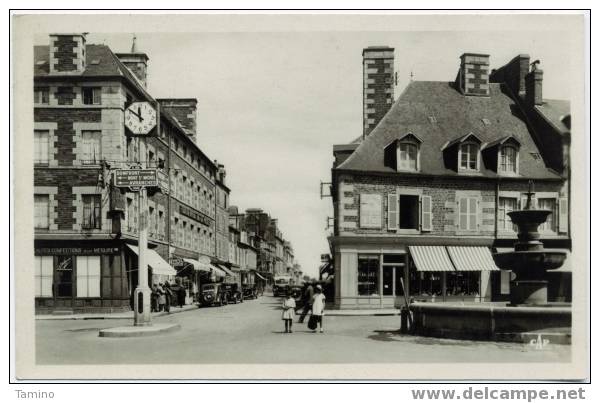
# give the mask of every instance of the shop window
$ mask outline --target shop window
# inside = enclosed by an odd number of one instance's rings
[[[358,296],[374,296],[378,295],[379,263],[379,255],[366,255],[358,257]]]
[[[34,91],[34,103],[37,104],[49,104],[49,89],[47,88],[35,88]]]
[[[399,229],[419,229],[419,196],[415,195],[399,195],[399,203],[400,207],[399,212]]]
[[[461,145],[459,149],[459,166],[461,170],[465,170],[474,171],[478,169],[478,161],[479,145],[472,143],[467,143]]]
[[[552,212],[548,216],[546,222],[542,224],[538,227],[540,232],[556,232],[556,198],[539,198],[537,202],[538,209],[545,210],[549,210]]]
[[[49,161],[49,130],[34,130],[34,164],[47,165]]]
[[[83,104],[88,105],[101,105],[101,87],[82,87],[82,96]]]
[[[53,297],[53,292],[52,288],[53,284],[53,256],[35,256],[35,297]]]
[[[462,272],[458,271],[459,272],[447,272],[446,283],[446,296],[479,296],[480,286],[480,281],[481,271],[466,271]]]
[[[82,131],[81,136],[82,140],[81,148],[82,152],[81,157],[82,164],[98,164],[101,159],[101,136],[102,134],[100,130],[94,130],[92,131]]]
[[[100,297],[100,256],[77,256],[77,297],[81,298]]]
[[[56,297],[73,297],[73,256],[57,256],[56,267]]]
[[[82,225],[82,229],[101,229],[101,209],[100,205],[101,201],[101,195],[82,195],[82,206],[83,214]]]
[[[42,195],[38,194],[34,196],[34,219],[35,229],[49,229],[49,195]]]
[[[516,225],[513,224],[511,219],[508,214],[513,211],[517,210],[517,199],[515,198],[500,197],[498,207],[498,229],[501,231],[517,231]]]

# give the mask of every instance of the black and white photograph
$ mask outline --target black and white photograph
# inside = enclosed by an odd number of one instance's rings
[[[416,380],[578,380],[589,375],[589,136],[586,77],[586,12],[454,13],[436,12],[249,14],[67,12],[47,14],[30,11],[12,16],[14,207],[15,215],[13,284],[17,378],[25,380],[168,379],[197,380],[332,380],[355,379]]]

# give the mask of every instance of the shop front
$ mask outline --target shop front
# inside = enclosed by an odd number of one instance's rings
[[[366,246],[346,249],[341,248],[334,261],[335,307],[341,309],[352,309],[397,308],[412,300],[419,301],[446,301],[479,302],[491,300],[491,273],[499,271],[494,263],[489,248],[482,246],[403,246],[387,249],[375,249]]]
[[[35,305],[36,314],[63,313],[121,312],[129,310],[129,286],[125,263],[124,249],[122,241],[108,240],[36,240],[34,255]]]

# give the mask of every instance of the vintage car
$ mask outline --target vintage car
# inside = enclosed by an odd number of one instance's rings
[[[228,304],[228,297],[221,283],[202,284],[201,291],[199,294],[198,301],[201,306],[226,305]]]
[[[290,284],[290,278],[286,277],[275,277],[273,286],[272,288],[273,292],[273,296],[277,297],[280,296],[285,296]]]
[[[243,298],[246,299],[254,299],[258,298],[257,287],[255,284],[245,284],[243,285],[242,286],[242,290]]]
[[[243,302],[243,295],[238,284],[236,283],[222,283],[221,286],[224,297],[227,301],[235,304]]]
[[[301,307],[304,303],[303,299],[304,291],[303,287],[300,285],[290,285],[289,288],[290,292],[296,303],[296,307]]]

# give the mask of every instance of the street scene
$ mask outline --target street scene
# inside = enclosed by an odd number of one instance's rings
[[[431,338],[398,334],[400,316],[324,316],[324,333],[313,333],[305,324],[293,323],[293,334],[285,334],[281,316],[281,299],[267,295],[241,304],[191,310],[153,319],[155,323],[176,323],[181,325],[181,330],[160,336],[133,338],[98,338],[99,329],[118,327],[132,319],[76,320],[36,320],[36,345],[38,365],[147,364],[199,364],[222,363],[258,364],[311,363],[452,363],[473,362],[522,363],[569,362],[571,358],[570,346],[551,345],[539,350],[533,344],[495,343],[459,340],[437,340]]]
[[[559,32],[486,32],[481,35],[407,32],[143,33],[57,32],[36,35],[33,48],[33,247],[26,263],[34,282],[35,364],[40,365],[199,364],[506,363],[572,363],[575,270],[588,270],[574,263],[586,251],[573,244],[571,102],[560,45],[571,43]]]

